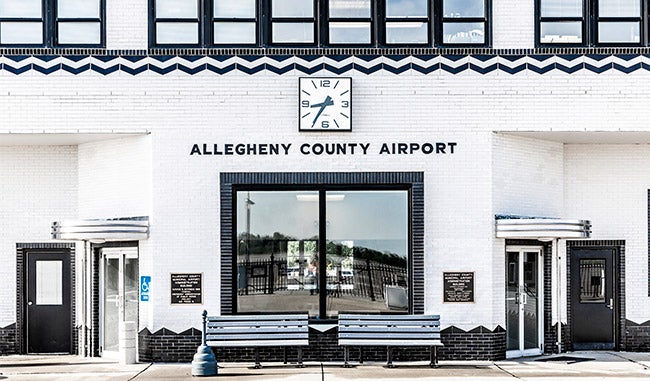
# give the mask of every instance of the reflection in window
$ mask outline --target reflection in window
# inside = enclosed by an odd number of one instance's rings
[[[385,0],[385,43],[389,45],[392,44],[428,44],[430,40],[429,2],[426,0]]]
[[[329,14],[329,44],[370,44],[372,36],[371,35],[371,4],[370,0],[329,0],[329,6],[328,10]]]
[[[443,44],[476,45],[481,45],[486,43],[486,27],[487,19],[486,4],[485,0],[443,0],[442,32]]]
[[[282,44],[311,44],[315,43],[315,19],[314,2],[306,0],[271,0],[271,42]]]
[[[597,25],[598,29],[598,43],[606,44],[621,43],[637,44],[641,42],[641,5],[640,0],[599,0],[598,5],[598,21]]]
[[[199,13],[198,2],[195,0],[155,0],[154,22],[155,24],[155,40],[157,44],[199,44]]]
[[[43,27],[44,23],[43,18],[42,4],[40,0],[4,0],[0,2],[0,45],[7,45],[17,44],[28,45],[39,45],[43,44]]]
[[[256,44],[257,27],[256,23],[257,21],[256,0],[241,0],[237,1],[227,0],[213,0],[213,44]]]
[[[91,45],[97,45],[101,43],[101,0],[57,0],[57,43],[61,45],[70,45],[74,44]]]
[[[540,43],[557,44],[581,44],[583,41],[583,27],[584,23],[583,0],[540,0],[540,13],[541,17],[540,22]]]
[[[363,311],[372,312],[392,310],[408,311],[409,276],[408,271],[408,191],[238,191],[237,196],[237,234],[236,251],[238,312],[306,311],[317,317],[323,308],[327,316],[334,316],[340,311]],[[319,236],[321,221],[325,221],[325,237]],[[326,200],[326,215],[321,215],[321,200]]]
[[[579,269],[580,273],[580,303],[605,303],[605,266],[606,264],[605,259],[580,259]]]

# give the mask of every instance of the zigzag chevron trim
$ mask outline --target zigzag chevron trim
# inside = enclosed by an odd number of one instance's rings
[[[18,75],[28,72],[35,71],[46,75],[62,71],[77,75],[88,71],[106,75],[118,72],[136,75],[149,71],[163,75],[175,72],[183,72],[191,75],[206,71],[221,75],[233,72],[252,74],[266,71],[278,74],[283,74],[293,70],[308,75],[322,70],[336,74],[354,72],[369,74],[381,72],[395,74],[400,74],[409,71],[425,74],[439,72],[457,74],[468,71],[483,74],[488,74],[497,71],[509,74],[516,74],[522,72],[532,72],[540,74],[559,72],[570,74],[580,71],[599,73],[610,71],[630,73],[640,70],[650,71],[650,55],[642,54],[610,55],[604,54],[587,54],[583,55],[351,55],[344,56],[270,55],[188,56],[182,55],[170,56],[56,55],[0,55],[0,72],[7,72]]]

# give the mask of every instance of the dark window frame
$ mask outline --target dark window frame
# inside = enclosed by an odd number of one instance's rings
[[[436,0],[436,20],[434,21],[435,29],[434,33],[440,41],[437,45],[449,47],[484,47],[492,45],[491,21],[492,19],[492,0],[483,0],[484,6],[484,13],[483,17],[459,17],[457,18],[444,16],[444,0]],[[445,43],[442,41],[444,36],[443,31],[445,24],[459,24],[462,23],[483,23],[484,27],[484,43]]]
[[[253,21],[253,19],[214,19],[213,14],[213,0],[199,0],[198,31],[198,42],[194,44],[162,44],[156,42],[156,26],[158,22],[183,22],[187,19],[157,19],[155,13],[155,6],[156,0],[149,0],[149,48],[230,48],[289,47],[301,48],[308,47],[320,48],[329,47],[365,47],[388,48],[413,47],[415,48],[430,47],[489,47],[492,43],[492,0],[483,0],[485,5],[485,17],[473,17],[458,19],[442,17],[442,10],[443,0],[427,1],[428,13],[426,17],[388,18],[386,12],[386,0],[371,2],[371,13],[370,18],[347,17],[329,17],[329,0],[312,0],[314,8],[314,18],[296,18],[272,17],[271,12],[272,0],[256,0],[256,42],[252,44],[222,43],[214,44],[214,24],[215,20],[228,22],[247,21]],[[482,22],[485,27],[484,43],[443,43],[442,32],[442,23],[464,22]],[[370,43],[334,43],[330,42],[329,27],[330,22],[370,22],[370,30],[371,36]],[[386,27],[386,22],[414,22],[426,22],[427,30],[427,43],[390,43],[386,41],[387,32]],[[300,43],[283,42],[273,43],[272,29],[274,23],[291,23],[293,22],[313,22],[314,28],[314,38],[312,42]]]
[[[237,288],[236,249],[236,192],[243,190],[276,189],[307,190],[320,187],[336,190],[353,190],[364,189],[369,190],[394,189],[409,189],[408,205],[409,209],[409,314],[424,314],[424,177],[422,172],[373,172],[261,173],[225,173],[220,173],[221,228],[221,314],[228,315],[236,313]],[[326,305],[321,304],[321,309]]]
[[[204,36],[207,36],[205,43],[207,45],[216,47],[239,46],[249,46],[254,47],[259,46],[260,42],[260,26],[261,22],[260,1],[262,0],[255,0],[255,16],[251,18],[236,18],[214,17],[214,0],[210,0],[204,5],[208,22],[205,22],[201,29]],[[221,23],[248,23],[253,22],[255,25],[255,42],[251,44],[235,44],[231,43],[217,44],[214,43],[215,35],[214,24],[218,22]],[[229,2],[233,0],[225,0]]]
[[[598,8],[599,4],[599,0],[582,0],[582,17],[542,17],[541,10],[541,4],[543,0],[535,0],[535,45],[538,47],[639,47],[647,45],[648,37],[648,24],[650,24],[650,16],[647,1],[640,0],[640,8],[638,17],[600,17]],[[599,43],[599,22],[605,22],[613,22],[638,21],[640,24],[639,36],[639,43],[612,42]],[[541,41],[541,24],[545,22],[581,22],[582,41],[578,43],[547,43]]]
[[[26,48],[104,48],[106,45],[106,0],[99,0],[100,6],[100,13],[98,18],[58,18],[58,0],[41,0],[41,7],[42,13],[41,18],[32,18],[28,17],[22,18],[17,17],[11,18],[0,18],[0,22],[42,22],[42,44],[28,44],[24,43],[10,44],[2,44],[0,38],[0,47],[17,48],[17,47]],[[59,22],[78,22],[85,23],[98,22],[100,29],[100,42],[96,44],[78,43],[80,44],[70,43],[63,44],[58,42]]]

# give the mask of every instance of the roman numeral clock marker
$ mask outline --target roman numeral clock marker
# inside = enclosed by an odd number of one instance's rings
[[[351,131],[351,113],[352,109],[351,88],[352,79],[348,77],[301,77],[299,80],[299,131]]]

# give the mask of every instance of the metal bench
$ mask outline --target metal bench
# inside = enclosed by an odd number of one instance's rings
[[[284,347],[284,363],[287,364],[287,346],[298,346],[298,367],[302,367],[302,346],[308,346],[308,314],[269,315],[233,315],[213,317],[207,317],[206,337],[207,345],[214,347],[255,347],[255,369],[261,368],[259,356],[259,347]]]
[[[437,367],[438,362],[437,355],[437,346],[443,346],[440,336],[440,315],[401,315],[395,314],[382,315],[340,314],[338,322],[338,344],[344,347],[344,366],[349,368],[349,346],[387,346],[387,366],[392,368],[392,347],[405,347],[426,346],[430,347],[430,367]],[[360,348],[360,363],[363,363],[363,354]]]

